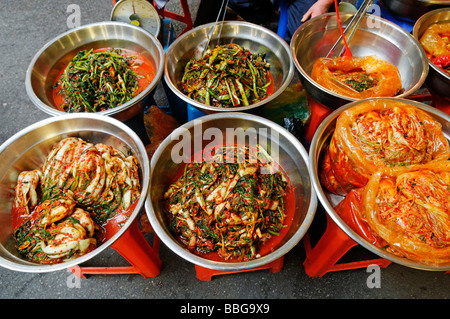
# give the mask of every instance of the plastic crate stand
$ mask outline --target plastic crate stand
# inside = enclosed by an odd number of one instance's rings
[[[450,99],[448,98],[442,97],[434,93],[429,90],[427,90],[419,94],[413,95],[412,95],[406,98],[427,104],[447,114],[450,114]]]

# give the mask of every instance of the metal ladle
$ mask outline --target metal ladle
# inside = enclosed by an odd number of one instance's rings
[[[327,55],[327,57],[336,56],[341,56],[352,57],[352,54],[348,46],[348,42],[350,41],[366,13],[368,9],[373,2],[373,0],[365,0],[364,2],[352,18],[345,30],[343,32],[342,28],[337,1],[335,0],[336,13],[340,32],[341,32],[341,36],[339,38],[335,43]],[[346,85],[334,77],[331,77],[331,81],[336,85],[347,90],[351,90],[355,93],[360,93],[350,86]],[[335,54],[336,49],[342,40],[344,41],[344,46],[339,53],[340,54]]]
[[[346,56],[352,56],[351,52],[348,46],[348,44],[359,26],[362,20],[366,14],[368,9],[372,4],[375,0],[365,0],[353,17],[347,26],[344,31],[342,31],[341,22],[339,16],[339,12],[337,4],[335,0],[336,12],[340,29],[341,35],[335,43],[327,55],[327,57],[336,56],[342,56],[343,54]],[[341,42],[344,41],[344,48],[336,55],[336,49]]]
[[[199,48],[196,55],[200,58],[203,57],[203,56],[209,45],[212,37],[213,36],[217,26],[220,25],[220,27],[218,33],[218,38],[220,38],[221,30],[222,30],[223,22],[224,21],[229,0],[222,0],[222,3],[214,25],[213,25],[208,33],[207,37],[206,42],[203,43]]]

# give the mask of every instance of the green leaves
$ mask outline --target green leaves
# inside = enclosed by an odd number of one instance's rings
[[[88,51],[84,50],[79,52],[68,65],[58,82],[61,88],[59,92],[64,98],[66,103],[61,106],[65,111],[70,113],[77,112],[96,112],[109,109],[125,103],[132,99],[137,91],[138,87],[138,74],[132,69],[133,61],[132,57],[125,57],[118,48],[107,51],[94,52],[92,49]]]
[[[270,65],[264,60],[264,56],[260,54],[253,54],[249,51],[236,44],[232,43],[207,50],[203,58],[197,60],[193,59],[186,64],[181,83],[181,88],[184,94],[191,98],[207,105],[222,107],[230,107],[247,106],[258,102],[268,96],[268,88],[271,84],[271,77],[269,73]]]

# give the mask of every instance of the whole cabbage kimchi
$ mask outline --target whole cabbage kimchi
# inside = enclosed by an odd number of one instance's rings
[[[398,94],[402,91],[402,86],[401,77],[398,68],[394,65],[376,56],[365,56],[361,57],[341,57],[319,58],[314,64],[311,74],[311,78],[323,87],[335,93],[343,95],[350,98],[361,99],[372,97],[392,97]]]
[[[28,171],[22,171],[17,178],[12,216],[13,233],[18,251],[27,260],[42,264],[53,264],[72,260],[88,253],[102,243],[104,235],[103,228],[109,220],[118,214],[127,211],[140,196],[139,163],[134,155],[126,155],[111,146],[99,143],[93,144],[76,137],[67,137],[56,143],[46,158],[42,167]]]
[[[431,62],[448,74],[450,74],[450,22],[444,22],[440,23],[433,23],[428,27],[420,38],[420,42],[426,53]]]
[[[356,231],[364,238],[373,244],[394,254],[427,265],[438,266],[450,263],[450,160],[440,161],[402,167],[396,167],[383,169],[372,175],[365,187],[353,190],[335,208],[336,212]]]
[[[443,134],[441,124],[426,112],[416,107],[394,99],[376,99],[364,101],[343,111],[337,119],[335,129],[322,161],[321,182],[328,191],[340,195],[345,195],[352,189],[364,186],[375,172],[385,168],[408,166],[415,164],[423,164],[440,160],[447,160],[450,156],[450,148],[447,140]]]

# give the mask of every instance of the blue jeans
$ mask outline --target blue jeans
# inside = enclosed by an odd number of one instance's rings
[[[302,17],[317,0],[286,0],[290,3],[288,7],[287,28],[285,38],[285,40],[289,43],[292,37],[295,32],[302,24]],[[330,5],[330,12],[334,11],[334,5]]]

